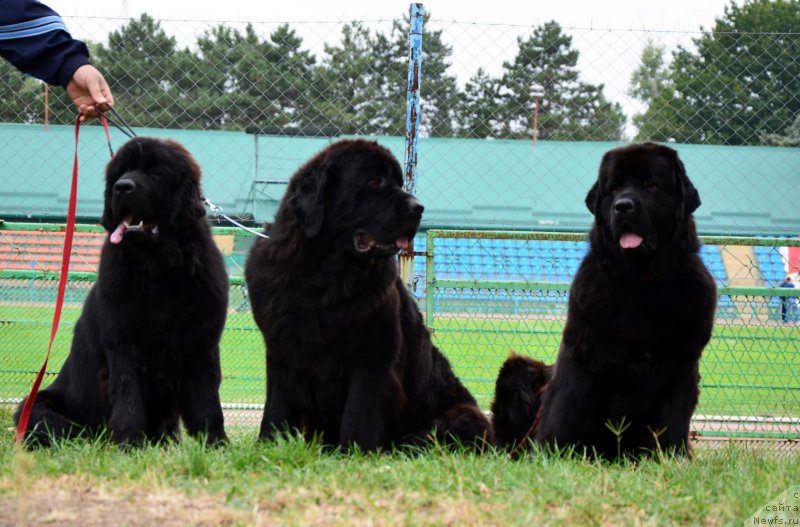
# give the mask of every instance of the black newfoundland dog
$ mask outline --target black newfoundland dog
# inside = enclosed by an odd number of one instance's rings
[[[345,140],[332,144],[309,161],[293,175],[274,222],[264,230],[270,239],[257,239],[249,255],[245,273],[255,320],[262,331],[267,349],[267,399],[259,437],[268,439],[276,430],[295,429],[326,444],[346,447],[354,445],[366,451],[389,448],[392,444],[421,441],[429,433],[467,443],[492,442],[491,426],[468,391],[455,376],[447,360],[432,343],[418,307],[398,276],[395,254],[409,245],[419,226],[423,205],[402,190],[401,166],[386,148],[364,140]]]
[[[123,146],[107,166],[103,225],[110,234],[102,249],[98,276],[75,327],[71,351],[53,384],[38,394],[25,436],[36,442],[47,445],[51,438],[66,438],[82,433],[94,436],[106,427],[114,443],[134,445],[178,436],[180,418],[191,435],[205,435],[211,444],[226,439],[218,390],[221,378],[218,346],[227,312],[228,281],[224,261],[212,238],[201,200],[200,168],[191,155],[178,143],[150,138],[134,138]],[[14,418],[19,421],[20,406]]]
[[[574,279],[569,298],[567,320],[556,364],[552,369],[540,362],[518,356],[508,359],[497,381],[494,407],[496,432],[503,444],[515,444],[529,437],[539,444],[584,447],[589,454],[614,459],[618,456],[636,456],[659,449],[689,456],[689,423],[699,397],[699,360],[712,332],[717,295],[714,281],[698,255],[700,245],[691,213],[701,204],[698,193],[688,178],[675,150],[650,143],[613,149],[604,155],[597,180],[589,192],[585,203],[596,219],[590,234],[591,246]]]

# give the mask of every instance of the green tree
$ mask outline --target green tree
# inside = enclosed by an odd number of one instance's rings
[[[652,40],[648,40],[643,50],[640,64],[632,74],[627,94],[650,107],[657,98],[668,96],[672,87],[670,73],[664,59],[665,47],[654,44]],[[632,119],[634,126],[639,129],[646,125],[648,117],[644,114],[635,114]]]
[[[777,146],[800,146],[800,115],[798,115],[794,122],[787,130],[784,135],[772,134],[768,134],[764,139],[767,144]]]
[[[461,102],[458,107],[457,120],[459,124],[459,133],[464,136],[478,138],[499,137],[502,133],[502,124],[497,118],[501,114],[502,102],[500,95],[500,81],[493,77],[480,67],[475,74],[466,83],[464,91],[460,95]]]
[[[280,25],[270,36],[271,44],[268,52],[264,57],[268,67],[265,74],[273,80],[263,95],[272,102],[275,108],[275,115],[266,117],[279,120],[279,124],[288,124],[299,126],[311,124],[306,117],[310,112],[310,108],[316,103],[318,95],[313,89],[314,73],[316,58],[308,51],[302,49],[302,40],[288,24]]]
[[[654,44],[652,40],[648,40],[642,53],[641,63],[632,74],[628,94],[632,97],[645,103],[649,104],[665,90],[670,86],[669,71],[664,60],[665,47]]]
[[[187,103],[196,96],[191,92],[197,87],[191,79],[196,74],[197,58],[188,50],[178,50],[175,38],[167,35],[159,23],[147,14],[142,14],[139,19],[132,19],[122,28],[109,34],[107,45],[99,45],[94,56],[96,64],[106,77],[114,92],[116,105],[124,110],[127,119],[132,126],[167,127],[201,127],[184,110]]]
[[[379,45],[385,48],[389,45],[385,37],[373,35],[362,23],[354,21],[343,25],[341,42],[335,45],[325,44],[325,55],[315,73],[316,77],[313,106],[307,114],[309,119],[320,126],[334,126],[348,134],[381,134],[392,124],[386,120],[386,111],[380,107],[384,103],[385,95],[382,91],[385,75],[389,65],[377,59],[376,49]]]
[[[603,85],[592,85],[581,80],[577,69],[578,51],[572,47],[572,37],[564,33],[558,23],[552,21],[535,28],[529,38],[518,37],[518,53],[512,62],[505,62],[501,88],[504,101],[502,109],[503,134],[509,137],[530,137],[533,132],[535,93],[541,90],[543,94],[538,112],[538,138],[543,139],[570,140],[617,140],[621,138],[625,117],[619,104],[608,102],[603,93]]]
[[[732,3],[711,30],[694,40],[695,50],[679,47],[671,66],[671,87],[655,97],[640,122],[638,138],[664,141],[671,138],[679,142],[725,144],[762,144],[769,137],[786,132],[800,113],[800,38],[800,0],[747,0],[740,6]]]
[[[7,61],[0,59],[0,121],[5,122],[25,123],[44,122],[44,84],[36,79],[22,74]],[[61,87],[55,87],[50,90],[51,98],[64,91]]]
[[[371,31],[359,22],[352,22],[343,26],[341,43],[325,46],[325,56],[318,71],[319,99],[315,106],[318,112],[317,118],[325,124],[333,124],[347,133],[401,135],[405,134],[408,63],[408,20],[394,21],[389,32]],[[449,136],[454,134],[455,113],[459,98],[455,77],[448,74],[452,48],[442,43],[442,30],[434,31],[426,29],[424,34],[421,79],[421,131],[427,136]]]
[[[243,32],[221,25],[205,32],[198,40],[200,71],[204,73],[202,77],[194,81],[205,101],[196,110],[207,117],[208,126],[226,129],[244,129],[252,125],[302,126],[305,113],[310,105],[309,92],[312,88],[312,75],[315,59],[310,52],[302,50],[302,41],[288,25],[281,25],[266,39],[259,36],[249,23]]]
[[[236,69],[246,51],[247,44],[243,35],[234,29],[223,25],[218,25],[207,30],[197,38],[198,55],[196,59],[196,67],[192,68],[185,81],[196,89],[186,89],[187,99],[184,104],[184,111],[190,119],[204,129],[241,129],[246,126],[248,112],[253,112],[247,97],[240,89]]]

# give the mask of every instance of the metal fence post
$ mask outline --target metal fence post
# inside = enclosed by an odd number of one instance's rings
[[[428,327],[432,329],[435,311],[434,308],[434,284],[435,276],[434,247],[435,241],[433,232],[429,230],[426,236],[426,286],[425,295],[426,301],[425,305],[426,311],[426,315],[425,322]]]
[[[423,4],[410,4],[410,11],[409,53],[407,91],[407,111],[405,145],[404,180],[404,190],[412,195],[416,194],[415,190],[417,174],[417,142],[420,120],[420,99],[419,92],[421,76],[423,19],[424,9]],[[414,242],[412,238],[409,242],[408,248],[402,251],[399,258],[401,278],[409,289],[413,291],[414,275]]]

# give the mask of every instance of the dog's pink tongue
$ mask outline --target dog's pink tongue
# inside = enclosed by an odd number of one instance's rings
[[[621,236],[620,240],[620,244],[622,248],[627,249],[633,249],[639,247],[644,239],[640,235],[633,233],[626,233]]]
[[[407,237],[402,237],[396,240],[396,246],[401,250],[406,250],[409,245],[409,241]]]
[[[118,244],[122,241],[124,233],[126,227],[124,222],[121,222],[117,228],[112,232],[110,236],[110,240],[112,244]]]

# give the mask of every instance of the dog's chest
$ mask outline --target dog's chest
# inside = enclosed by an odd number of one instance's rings
[[[321,382],[344,382],[351,376],[351,372],[361,364],[378,362],[388,364],[392,363],[402,344],[399,314],[396,303],[392,302],[370,306],[349,304],[338,307],[321,307],[293,312],[285,311],[267,319],[265,331],[268,359],[272,362],[279,363],[292,370],[302,373],[305,378]]]
[[[210,322],[209,313],[221,310],[210,308],[225,300],[217,298],[210,298],[207,290],[202,285],[184,277],[171,280],[152,280],[139,277],[132,279],[127,283],[102,290],[100,302],[105,313],[105,318],[110,319],[115,330],[126,338],[141,342],[147,342],[164,346],[171,345],[181,339],[185,340],[186,336],[204,331],[206,327],[197,327]]]
[[[267,344],[269,352],[283,357],[298,369],[322,371],[322,375],[335,374],[339,371],[351,368],[352,364],[367,359],[371,352],[371,346],[380,345],[375,338],[367,338],[367,334],[374,335],[375,329],[367,327],[367,322],[355,324],[344,321],[335,322],[322,317],[312,315],[304,317],[303,329],[295,328],[294,330],[274,332]],[[385,345],[392,346],[391,336],[387,335]],[[379,335],[376,339],[381,340]]]
[[[669,281],[657,282],[653,281],[628,284],[624,287],[605,287],[605,291],[613,291],[613,294],[603,294],[591,295],[581,300],[584,321],[595,326],[603,332],[626,339],[657,342],[671,339],[685,332],[686,313],[693,309],[692,305],[695,301],[690,291],[678,282]]]

